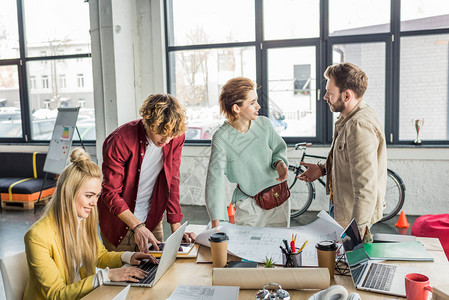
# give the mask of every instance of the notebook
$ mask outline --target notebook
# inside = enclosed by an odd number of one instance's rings
[[[383,233],[374,233],[373,238],[373,242],[375,243],[382,242],[380,243],[395,242],[411,242],[416,241],[416,237],[411,235],[390,234]]]
[[[405,297],[405,275],[409,273],[419,272],[416,268],[402,266],[391,264],[377,263],[370,259],[365,250],[355,219],[353,219],[343,233],[341,237],[350,271],[354,284],[357,289],[381,293],[392,295]]]
[[[119,285],[124,286],[128,285],[142,287],[153,287],[168,270],[173,264],[176,259],[177,254],[188,222],[186,222],[181,226],[166,240],[164,249],[163,249],[161,257],[158,264],[153,264],[148,261],[136,267],[138,267],[148,272],[147,276],[138,282],[111,282],[105,282],[105,285]]]
[[[399,261],[434,261],[434,259],[427,251],[422,244],[418,241],[414,241],[410,242],[386,243],[368,243],[364,245],[365,250],[368,255],[371,259],[396,260]]]

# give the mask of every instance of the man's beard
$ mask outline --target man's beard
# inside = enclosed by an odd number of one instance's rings
[[[331,111],[336,113],[339,112],[341,113],[345,108],[345,104],[343,99],[342,94],[340,94],[338,100],[333,104],[329,103],[329,104]]]

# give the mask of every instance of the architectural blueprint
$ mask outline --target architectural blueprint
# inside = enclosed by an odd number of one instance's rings
[[[315,246],[319,241],[328,240],[338,240],[343,230],[326,212],[322,211],[318,214],[318,219],[312,223],[307,225],[287,228],[274,228],[239,226],[233,224],[222,222],[220,227],[205,231],[198,235],[196,242],[209,247],[208,237],[214,232],[219,231],[224,232],[229,236],[228,247],[228,252],[243,259],[260,262],[264,261],[266,257],[271,257],[278,266],[282,264],[282,253],[279,246],[283,246],[283,239],[287,240],[289,245],[293,234],[297,235],[296,247],[300,248],[307,240],[308,242],[302,252],[302,262],[303,266],[318,266]]]

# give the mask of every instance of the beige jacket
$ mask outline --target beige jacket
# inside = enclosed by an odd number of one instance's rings
[[[332,187],[334,206],[334,218],[341,226],[346,227],[352,218],[356,219],[360,230],[377,222],[382,218],[385,201],[387,170],[387,158],[386,145],[383,127],[374,110],[367,105],[362,99],[357,106],[344,118],[340,116],[335,125],[334,135],[330,153],[333,157],[332,166]],[[328,160],[326,164],[329,173],[330,164]]]

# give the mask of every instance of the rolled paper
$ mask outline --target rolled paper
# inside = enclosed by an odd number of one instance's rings
[[[325,289],[330,286],[330,279],[329,270],[326,268],[214,268],[212,275],[212,284],[222,286],[240,286],[240,289],[261,289],[265,284],[273,282],[280,284],[285,289],[294,289],[298,290],[305,289]]]

